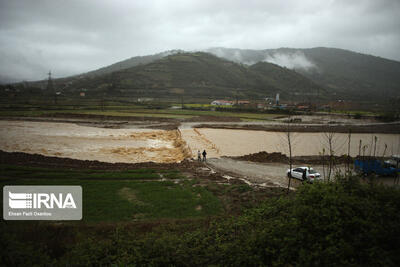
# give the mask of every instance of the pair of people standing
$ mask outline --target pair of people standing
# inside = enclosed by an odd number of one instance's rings
[[[205,150],[201,153],[200,154],[200,150],[198,150],[198,161],[200,162],[201,161],[205,162],[206,160],[206,156],[207,154]],[[201,159],[201,154],[203,157],[203,159]]]

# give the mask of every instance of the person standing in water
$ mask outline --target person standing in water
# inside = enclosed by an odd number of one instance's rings
[[[205,150],[202,152],[203,158],[203,162],[207,161],[206,160],[206,156],[207,154]]]
[[[197,154],[198,156],[198,162],[202,161],[201,160],[201,153],[199,149]]]

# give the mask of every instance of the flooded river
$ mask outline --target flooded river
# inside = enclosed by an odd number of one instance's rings
[[[216,129],[201,128],[199,129],[188,129],[182,130],[182,135],[194,153],[198,150],[206,149],[208,153],[209,157],[232,156],[240,156],[261,151],[288,153],[288,147],[287,136],[282,132],[275,132],[244,130]],[[400,143],[400,135],[392,134],[351,134],[350,151],[351,156],[357,156],[359,153],[359,145],[361,139],[361,154],[369,155],[374,153],[374,149],[376,155],[382,156],[387,145],[385,155],[395,154],[399,153]],[[328,136],[324,133],[303,133],[295,132],[291,134],[292,150],[293,156],[319,155],[325,148],[325,155],[329,150]],[[335,155],[347,154],[348,148],[348,134],[338,133],[334,133],[332,140],[332,147]],[[375,148],[375,135],[377,139]]]
[[[50,156],[66,157],[75,159],[88,160],[97,160],[107,162],[126,162],[130,163],[151,161],[156,162],[177,162],[182,160],[188,156],[186,153],[178,131],[168,131],[133,129],[107,129],[80,125],[69,123],[35,122],[25,121],[0,121],[0,149],[9,152],[18,152],[35,153]]]
[[[80,125],[71,123],[38,122],[24,121],[0,121],[0,149],[9,152],[17,152],[36,153],[48,156],[65,157],[84,160],[97,160],[107,162],[145,162],[149,161],[160,162],[178,162],[188,157],[197,155],[197,150],[207,150],[208,157],[237,156],[263,151],[287,153],[287,141],[284,133],[262,131],[196,128],[188,128],[170,131],[162,130],[127,129],[109,129]],[[350,147],[351,155],[355,157],[358,153],[360,139],[364,148],[364,152],[367,156],[375,150],[376,155],[382,155],[387,144],[386,155],[399,153],[399,135],[389,134],[352,134]],[[293,133],[292,142],[293,155],[297,156],[304,155],[318,155],[324,148],[328,152],[328,144],[326,136],[322,133]],[[333,138],[333,148],[336,155],[347,154],[348,135],[336,133]],[[377,142],[376,148],[370,145],[376,136]]]

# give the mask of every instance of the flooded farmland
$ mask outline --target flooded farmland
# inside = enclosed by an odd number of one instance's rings
[[[232,156],[239,156],[262,151],[273,152],[280,152],[288,155],[287,137],[284,132],[255,131],[251,130],[214,129],[206,128],[201,128],[199,129],[188,129],[182,130],[182,135],[194,153],[198,150],[206,149],[208,153],[209,157]],[[365,153],[365,155],[373,154],[374,149],[376,155],[383,156],[384,150],[386,155],[399,153],[399,147],[400,135],[392,134],[351,134],[350,151],[351,156],[357,156],[359,152],[359,145],[361,139],[361,154]],[[293,132],[291,138],[293,156],[299,156],[318,155],[324,150],[328,153],[329,146],[328,139],[325,133],[305,133]],[[347,154],[348,148],[348,134],[338,133],[333,133],[332,145],[335,155]],[[377,137],[376,148],[375,145],[371,145],[376,136]],[[385,151],[385,143],[387,147]]]
[[[179,162],[186,158],[197,155],[197,150],[207,150],[208,157],[239,156],[262,151],[287,153],[287,141],[284,133],[262,131],[198,128],[187,128],[180,130],[157,130],[133,128],[129,129],[109,129],[71,123],[38,122],[24,121],[5,121],[0,121],[0,149],[9,152],[16,152],[35,153],[50,156],[65,157],[83,160],[97,160],[107,162],[123,162],[132,163],[153,161],[154,162]],[[350,146],[350,154],[354,156],[358,155],[360,139],[363,147],[362,152],[368,155],[375,150],[376,155],[387,155],[399,153],[399,135],[393,134],[352,134]],[[292,133],[293,156],[317,155],[325,149],[328,154],[328,141],[324,133]],[[347,154],[348,134],[335,133],[333,139],[332,146],[336,155]],[[371,145],[376,136],[377,138],[376,147]]]
[[[107,162],[125,162],[130,163],[154,161],[155,162],[178,162],[189,156],[177,131],[148,130],[140,129],[108,129],[85,126],[69,123],[34,122],[24,121],[0,121],[0,149],[9,152],[16,152],[35,153],[50,156],[65,157],[83,160],[95,160]]]

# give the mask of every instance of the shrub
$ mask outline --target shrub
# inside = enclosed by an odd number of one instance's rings
[[[375,265],[396,266],[400,261],[400,189],[360,183],[358,178],[352,177],[347,179],[340,178],[334,183],[304,184],[295,194],[267,200],[257,207],[248,210],[239,217],[216,218],[201,226],[194,222],[191,226],[198,225],[195,229],[189,230],[190,225],[166,224],[145,233],[138,229],[116,227],[111,233],[95,236],[88,230],[76,235],[76,240],[61,258],[56,259],[60,265],[144,265],[163,266],[167,265],[190,266],[196,265],[273,266],[281,265],[322,266],[343,266],[347,265],[368,266]],[[47,259],[47,253],[37,260]]]

